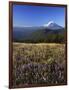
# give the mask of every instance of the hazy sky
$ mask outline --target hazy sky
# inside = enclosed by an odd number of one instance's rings
[[[13,5],[13,26],[16,27],[22,27],[26,26],[24,27],[28,26],[26,27],[31,26],[43,26],[43,25],[48,23],[49,21],[53,21],[58,24],[64,27],[65,25],[65,8],[63,7],[56,7],[42,6],[38,6],[24,5]]]

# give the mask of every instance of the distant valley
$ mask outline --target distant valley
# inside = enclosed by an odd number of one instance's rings
[[[41,42],[39,43],[43,42],[47,42],[50,43],[48,42],[52,43],[50,42],[60,43],[64,43],[64,37],[65,29],[57,24],[52,22],[50,23],[49,24],[45,26],[44,24],[44,26],[34,27],[13,27],[13,38],[14,42],[23,42],[34,43],[38,43]]]

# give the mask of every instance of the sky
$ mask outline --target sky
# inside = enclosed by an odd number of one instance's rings
[[[27,27],[38,26],[42,26],[46,24],[51,21],[52,21],[59,25],[63,27],[65,26],[65,8],[64,7],[60,7],[46,6],[39,6],[25,5],[13,5],[13,27]]]

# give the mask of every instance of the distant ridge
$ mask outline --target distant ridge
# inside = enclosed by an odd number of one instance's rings
[[[14,42],[33,42],[31,43],[35,42],[33,43],[37,42],[35,43],[42,42],[58,42],[56,43],[64,42],[64,35],[65,29],[61,26],[57,24],[52,21],[49,21],[51,22],[47,22],[49,23],[44,25],[45,26],[35,27],[22,27],[24,28],[20,27],[22,28],[18,27],[13,27],[13,38]]]

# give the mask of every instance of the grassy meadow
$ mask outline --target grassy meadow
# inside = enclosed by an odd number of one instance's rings
[[[66,82],[65,75],[66,72],[65,69],[66,71],[65,66],[66,68],[65,63],[65,44],[48,43],[30,44],[32,43],[13,43],[13,80],[14,84],[12,85],[16,86],[33,84],[48,84],[46,85],[51,84],[49,85],[55,84],[53,85],[60,84],[64,84]]]

